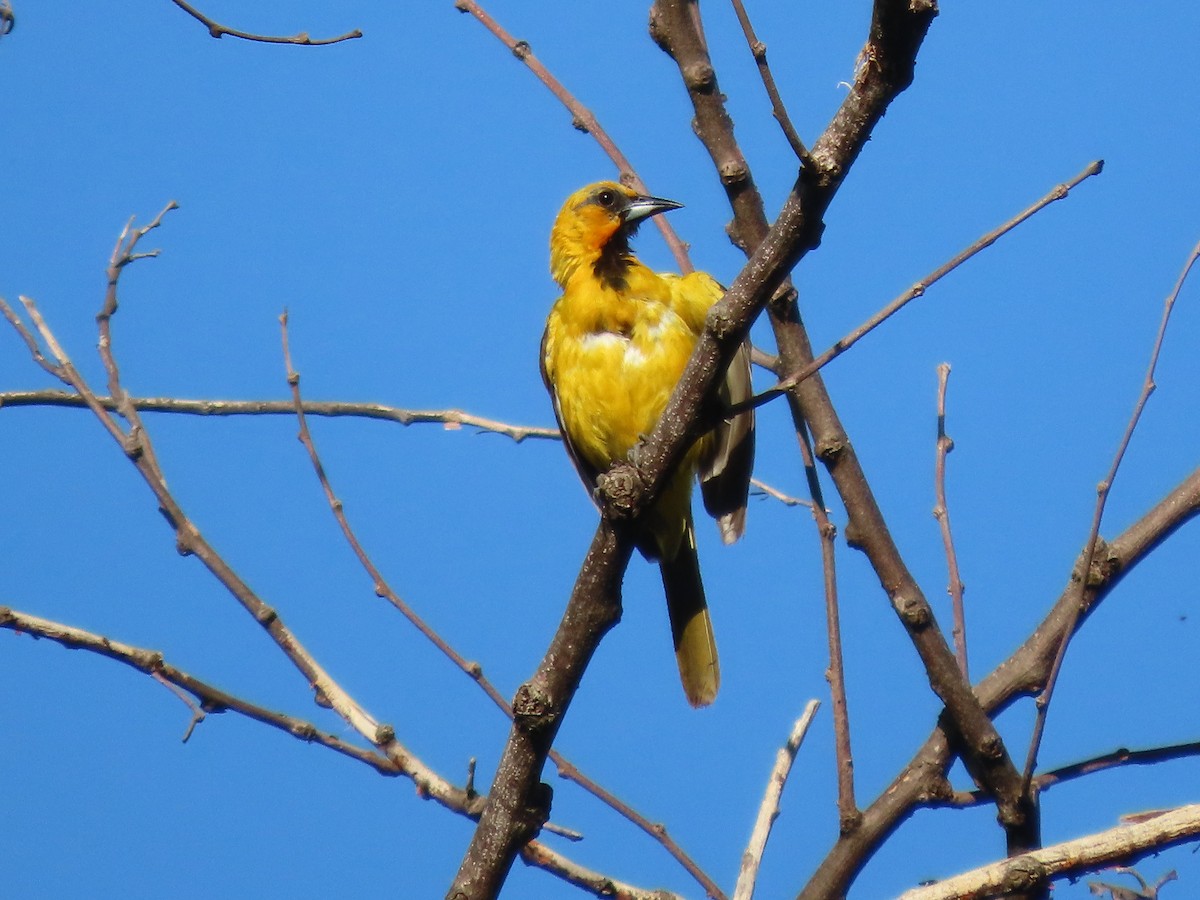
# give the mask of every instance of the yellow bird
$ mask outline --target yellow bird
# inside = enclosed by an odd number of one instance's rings
[[[564,292],[551,309],[541,347],[541,370],[568,450],[589,491],[612,464],[625,459],[641,438],[652,433],[704,327],[707,311],[725,292],[707,273],[657,274],[635,258],[628,243],[642,220],[682,205],[673,201],[642,195],[616,182],[599,182],[571,194],[555,220],[550,239],[551,274]],[[726,544],[743,534],[753,449],[753,411],[726,420],[694,444],[652,508],[643,517],[637,546],[645,558],[659,562],[680,675],[688,701],[695,707],[711,704],[721,681],[717,653],[697,558],[691,506],[692,480],[699,474],[706,510],[716,518]],[[719,395],[727,405],[750,397],[749,346],[745,343],[729,367]]]

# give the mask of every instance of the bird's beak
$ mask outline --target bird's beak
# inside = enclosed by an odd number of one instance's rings
[[[683,204],[671,200],[647,196],[637,196],[630,200],[622,215],[623,221],[628,224],[636,223],[646,218],[671,210],[681,208]]]

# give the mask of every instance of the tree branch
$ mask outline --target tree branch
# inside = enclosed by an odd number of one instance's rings
[[[380,404],[337,401],[316,401],[306,400],[303,407],[305,414],[326,417],[358,417],[397,422],[406,426],[415,424],[436,423],[444,425],[447,430],[455,430],[465,426],[509,437],[518,443],[530,438],[560,440],[561,436],[557,428],[516,425],[482,417],[457,409],[433,410],[412,410]],[[216,400],[161,397],[129,397],[128,401],[135,410],[142,411],[211,416],[268,415],[296,415],[292,400]],[[87,407],[86,403],[79,395],[55,390],[0,392],[0,408],[34,406]],[[118,405],[112,397],[98,396],[97,401],[105,409],[115,411]]]
[[[504,750],[484,810],[456,878],[447,895],[450,900],[497,897],[517,852],[538,833],[549,814],[552,789],[539,781],[547,755],[584,672],[603,635],[620,619],[620,581],[632,550],[632,539],[603,520],[586,555],[561,623],[532,679],[521,686],[513,703],[514,723]]]
[[[809,700],[802,715],[795,723],[786,743],[778,752],[747,848],[743,855],[739,875],[732,900],[751,900],[754,890],[763,854],[774,822],[779,815],[780,799],[795,758],[819,706],[819,700]]]
[[[315,743],[370,766],[383,775],[395,776],[407,773],[391,759],[374,752],[353,745],[332,734],[320,730],[311,722],[267,709],[221,690],[177,668],[166,661],[161,652],[132,646],[95,633],[0,606],[0,627],[17,633],[50,640],[70,649],[88,650],[124,664],[145,674],[155,676],[193,696],[207,713],[235,712],[309,743]]]
[[[329,480],[307,424],[305,405],[300,388],[300,376],[292,364],[286,311],[280,318],[283,351],[288,383],[293,394],[292,405],[299,424],[299,438],[305,449],[333,514],[347,542],[372,581],[376,595],[387,600],[458,669],[474,681],[497,708],[511,721],[513,717],[512,708],[486,676],[481,665],[462,656],[426,622],[395,592],[361,545]],[[691,874],[710,896],[719,896],[721,892],[711,878],[669,835],[664,827],[654,825],[644,816],[587,776],[559,753],[551,748],[549,755],[562,777],[575,783],[631,822],[658,843]]]
[[[760,76],[772,107],[772,113],[783,131],[785,137],[802,166],[812,165],[809,153],[795,129],[779,92],[767,60],[766,46],[756,35],[742,0],[732,0],[733,7],[752,55],[755,60]]]
[[[979,899],[1011,896],[1013,893],[1037,889],[1056,879],[1099,870],[1117,863],[1128,864],[1147,855],[1200,838],[1200,803],[1168,811],[1142,822],[1122,825],[1090,836],[1069,841],[1012,858],[927,886],[907,891],[899,900],[958,900],[969,897]]]
[[[1078,592],[1082,593],[1086,586],[1086,573],[1090,573],[1098,544],[1102,518],[1110,490],[1146,404],[1156,387],[1154,379],[1157,364],[1174,304],[1193,266],[1200,257],[1200,241],[1189,255],[1173,289],[1165,299],[1162,315],[1141,390],[1107,475],[1098,485],[1093,517],[1083,556],[1083,563],[1079,570]],[[1036,702],[1036,719],[1027,754],[1024,772],[1025,789],[1027,792],[1036,764],[1049,706],[1068,645],[1076,629],[1069,625],[1064,631],[1045,685]],[[1078,616],[1080,606],[1076,606],[1074,615]]]
[[[757,247],[743,275],[751,272],[774,236],[785,230],[794,234],[787,271],[820,242],[823,215],[876,124],[891,103],[912,81],[916,55],[938,8],[933,0],[877,0],[860,67],[846,99],[810,153],[814,165],[803,169],[776,222],[768,230],[761,200],[737,143],[699,27],[695,0],[657,0],[651,14],[651,36],[676,60],[696,112],[694,128],[714,160],[734,210],[731,238],[746,250]],[[969,772],[996,796],[999,815],[1013,852],[1038,844],[1037,810],[1022,797],[1020,777],[995,727],[981,709],[944,638],[928,603],[902,559],[822,383],[813,380],[796,395],[814,437],[818,455],[830,471],[849,514],[847,540],[866,554],[924,663],[932,689],[945,703]],[[811,345],[790,292],[771,305],[771,315],[783,369],[794,372],[813,363]],[[733,307],[739,299],[736,279],[724,302]]]
[[[572,125],[578,130],[592,136],[617,167],[621,181],[643,194],[650,192],[632,165],[601,125],[595,115],[574,96],[545,66],[534,54],[528,42],[514,38],[474,0],[455,0],[454,5],[460,11],[471,15],[508,48],[518,60],[525,64],[530,70],[572,115]],[[652,220],[663,236],[681,272],[685,274],[694,270],[687,251],[687,246],[679,237],[666,217],[657,216]]]
[[[952,601],[953,619],[953,635],[956,655],[963,676],[969,683],[969,673],[963,600],[964,586],[961,580],[951,527],[945,488],[946,458],[955,446],[945,429],[946,409],[945,402],[950,366],[947,362],[937,366],[938,380],[937,405],[937,431],[935,474],[935,505],[933,514],[939,525],[947,562],[948,580],[947,591]]]
[[[184,0],[170,0],[179,8],[206,27],[211,37],[218,39],[226,35],[245,40],[255,42],[309,46],[327,45],[363,37],[363,33],[358,28],[337,37],[312,39],[305,31],[292,36],[274,36],[251,33],[233,29],[218,23],[195,8]]]
[[[1078,628],[1129,572],[1187,522],[1200,515],[1200,469],[1196,470],[1115,540],[1102,546],[1101,558],[1094,563],[1082,600],[1082,616],[1073,619],[1072,608],[1080,599],[1073,585],[1068,586],[1027,641],[977,685],[976,693],[987,714],[996,716],[1022,697],[1035,695],[1043,687],[1065,628]],[[854,834],[841,836],[800,893],[801,900],[822,900],[841,895],[874,851],[917,806],[952,805],[954,795],[945,776],[955,752],[941,722],[906,766],[863,814],[860,827]]]

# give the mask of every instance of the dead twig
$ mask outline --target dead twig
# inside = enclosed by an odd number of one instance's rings
[[[287,311],[280,316],[282,347],[288,382],[293,395],[292,409],[299,423],[299,440],[303,444],[343,536],[373,582],[377,596],[387,599],[429,641],[461,671],[474,681],[498,709],[511,721],[513,717],[512,707],[485,675],[481,664],[464,658],[405,602],[390,586],[359,541],[345,513],[343,503],[334,492],[307,424],[305,404],[300,391],[300,375],[294,368],[290,351]],[[552,748],[548,754],[562,777],[575,783],[617,812],[660,844],[704,889],[710,897],[721,898],[723,894],[712,879],[670,836],[664,826],[653,823],[615,795],[585,775],[573,764]]]
[[[732,414],[763,405],[798,385],[843,353],[914,300],[922,297],[931,286],[1051,203],[1066,198],[1071,190],[1086,179],[1103,171],[1103,160],[1090,163],[1081,173],[1064,183],[1058,185],[1034,204],[997,228],[981,237],[951,259],[916,283],[852,331],[840,339],[810,363],[782,379],[774,386],[732,410]]]
[[[732,0],[733,7],[752,55],[755,60],[760,76],[772,107],[772,114],[780,126],[786,139],[803,167],[811,167],[812,161],[808,151],[795,129],[779,92],[767,60],[766,46],[756,35],[742,0]]]
[[[1093,577],[1092,569],[1096,556],[1102,519],[1108,496],[1122,461],[1148,400],[1156,388],[1154,376],[1172,311],[1179,294],[1192,268],[1200,256],[1200,241],[1192,249],[1172,290],[1165,299],[1159,327],[1152,349],[1147,369],[1139,395],[1108,472],[1097,488],[1097,498],[1081,564],[1072,574],[1080,601],[1074,605],[1072,617],[1059,642],[1046,684],[1036,701],[1036,718],[1027,754],[1024,772],[1025,792],[1029,791],[1045,726],[1048,709],[1069,643],[1076,630],[1082,606],[1082,598]]]
[[[649,193],[648,189],[631,164],[601,125],[593,113],[578,100],[545,66],[534,54],[528,42],[514,38],[474,0],[455,0],[454,5],[461,12],[471,15],[499,40],[541,81],[572,115],[572,125],[578,130],[592,136],[618,168],[620,180],[641,193]],[[656,216],[653,221],[662,234],[681,272],[688,273],[694,270],[687,252],[687,245],[680,239],[665,216]]]
[[[753,895],[762,858],[774,821],[778,818],[782,793],[796,756],[820,704],[818,700],[814,699],[809,701],[800,718],[796,721],[785,745],[778,751],[749,841],[742,857],[741,867],[732,900],[751,900]]]
[[[254,42],[308,46],[318,46],[332,44],[363,37],[363,33],[357,29],[332,38],[311,38],[307,32],[301,32],[291,36],[273,36],[242,31],[224,26],[204,14],[184,0],[170,0],[179,8],[206,27],[211,37],[219,39],[226,35],[236,38]]]
[[[952,633],[957,657],[964,679],[969,680],[965,617],[963,601],[964,586],[961,580],[950,521],[945,489],[946,461],[948,454],[954,449],[954,443],[945,430],[947,385],[951,367],[947,362],[937,366],[938,381],[937,404],[937,432],[935,474],[935,505],[933,514],[939,525],[947,561],[948,577],[948,592],[951,598],[953,614],[953,628]]]
[[[1036,850],[922,887],[905,892],[898,900],[956,900],[963,897],[985,898],[1010,895],[1006,885],[1019,884],[1023,891],[1043,885],[1054,879],[1102,870],[1116,863],[1128,864],[1142,857],[1200,837],[1200,803],[1163,812],[1143,822],[1123,825],[1092,835]]]

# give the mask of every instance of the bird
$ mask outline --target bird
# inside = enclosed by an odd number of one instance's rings
[[[724,288],[707,273],[656,273],[636,258],[629,243],[641,222],[683,205],[678,202],[642,194],[618,182],[604,181],[585,186],[568,197],[554,221],[550,238],[550,271],[563,293],[551,307],[541,345],[541,371],[566,448],[582,480],[594,498],[597,479],[615,463],[631,458],[640,440],[653,431],[703,331],[708,309],[724,295]],[[694,478],[699,477],[705,508],[716,520],[724,543],[734,543],[743,533],[754,450],[754,410],[732,412],[731,407],[751,397],[749,342],[738,348],[718,389],[718,400],[730,414],[692,445],[650,509],[642,515],[634,542],[642,555],[660,567],[680,677],[687,700],[694,708],[710,705],[721,683],[718,655],[698,561],[691,499]]]

